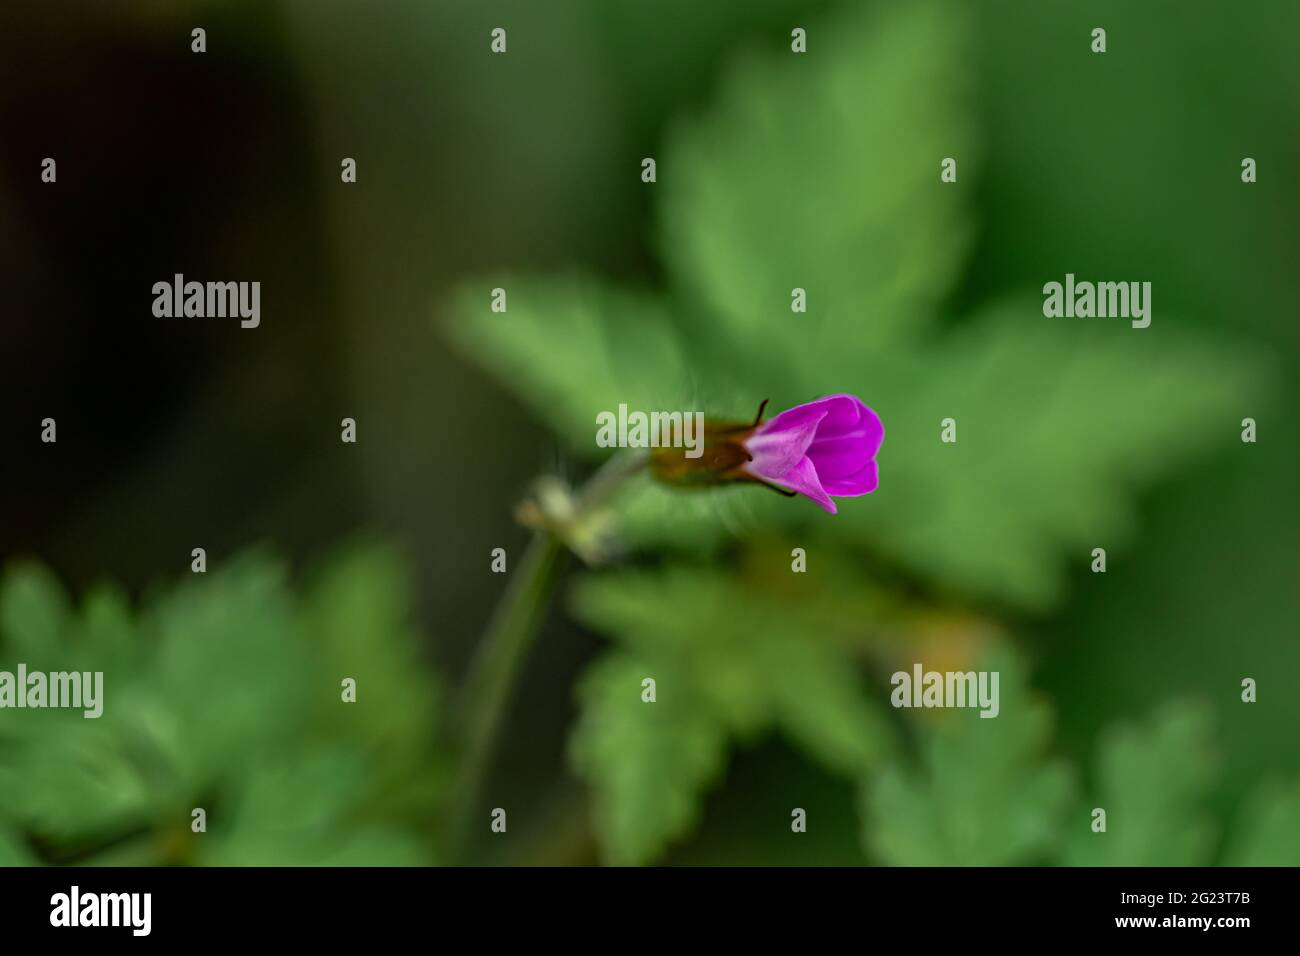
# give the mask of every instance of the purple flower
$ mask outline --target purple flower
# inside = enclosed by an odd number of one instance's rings
[[[744,441],[745,450],[753,457],[744,468],[753,478],[783,490],[804,495],[832,514],[838,511],[832,497],[855,497],[873,492],[878,486],[878,471],[875,457],[883,441],[884,431],[878,415],[857,397],[849,394],[836,394],[786,410],[754,429]]]

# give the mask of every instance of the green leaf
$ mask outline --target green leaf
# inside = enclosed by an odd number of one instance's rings
[[[446,774],[434,745],[441,694],[439,684],[422,658],[421,637],[411,624],[413,601],[407,567],[396,553],[375,542],[352,545],[331,558],[312,580],[303,603],[303,627],[322,681],[312,696],[314,733],[323,744],[346,742],[371,757],[368,804],[381,816],[427,814],[431,795]],[[357,701],[345,704],[341,699],[341,682],[347,676],[357,681]]]
[[[77,644],[79,652],[85,655],[87,664],[99,659],[108,667],[117,662],[124,666],[135,666],[147,650],[141,647],[134,617],[128,597],[121,589],[111,584],[101,584],[90,589],[86,595],[78,623]]]
[[[41,565],[20,562],[6,569],[0,593],[0,660],[26,663],[31,670],[54,669],[65,653],[66,626],[70,611],[67,597],[54,575]]]
[[[451,305],[451,332],[458,344],[528,403],[540,419],[552,425],[578,455],[595,458],[607,453],[596,446],[597,415],[604,411],[617,412],[620,402],[643,412],[692,408],[692,378],[666,306],[648,295],[623,291],[589,278],[575,277],[547,280],[499,277],[461,287]],[[490,290],[500,287],[507,291],[507,311],[498,313],[490,309]]]
[[[5,729],[5,739],[0,747],[0,813],[10,818],[24,831],[59,844],[75,844],[149,825],[157,797],[148,768],[140,764],[132,739],[122,728],[126,720],[83,719],[81,712],[26,710],[16,713]],[[112,693],[111,685],[106,684],[105,694]]]
[[[16,833],[0,825],[0,867],[35,866],[40,862],[33,856]]]
[[[605,858],[613,864],[641,864],[651,862],[674,840],[690,830],[699,817],[702,791],[719,777],[725,757],[727,731],[683,674],[625,651],[604,653],[585,673],[578,690],[581,712],[570,739],[570,754],[576,771],[589,781],[593,794],[593,813]],[[655,703],[642,701],[642,680],[654,677],[659,688]]]
[[[1065,862],[1075,866],[1184,866],[1208,864],[1216,831],[1202,807],[1216,766],[1209,750],[1210,718],[1206,709],[1189,705],[1171,705],[1162,709],[1143,728],[1123,727],[1108,732],[1101,745],[1097,768],[1098,786],[1093,805],[1106,811],[1106,832],[1092,833],[1090,814],[1084,809],[1075,814]]]
[[[365,763],[359,756],[336,749],[307,754],[275,765],[257,767],[235,795],[225,812],[208,815],[209,833],[200,842],[199,862],[211,866],[350,866],[416,865],[427,861],[407,836],[391,828],[375,826],[353,827],[347,818],[361,801],[367,784]]]
[[[330,740],[350,736],[389,754],[398,763],[407,762],[428,743],[435,723],[438,701],[436,687],[421,659],[421,640],[411,623],[412,594],[405,564],[391,551],[376,544],[361,544],[334,555],[308,587],[303,610],[305,632],[319,669],[332,677],[329,693],[314,695],[319,725]],[[355,706],[341,707],[339,689],[343,677],[355,678],[359,691]]]
[[[879,773],[866,777],[863,786],[864,839],[868,851],[887,864],[915,866],[990,866],[1041,863],[1054,850],[1058,825],[1071,793],[1073,779],[1065,764],[1046,756],[1052,721],[1047,707],[1028,691],[1021,662],[1006,649],[982,663],[982,669],[999,672],[999,714],[993,718],[983,718],[975,708],[924,714],[933,721],[919,729],[919,763],[899,758]]]
[[[780,726],[832,770],[857,773],[865,762],[881,757],[890,747],[890,729],[869,702],[840,631],[852,596],[790,572],[787,557],[784,564],[755,569],[743,575],[695,565],[671,565],[661,572],[622,571],[586,576],[574,593],[573,608],[578,618],[642,655],[670,662],[689,676],[709,708],[735,734],[747,740],[769,726]],[[859,602],[851,607],[855,614],[868,613],[872,604]]]
[[[255,553],[231,561],[202,577],[195,576],[162,596],[144,617],[144,627],[158,639],[151,683],[181,733],[167,740],[166,759],[174,776],[194,787],[206,788],[218,777],[245,763],[251,740],[264,750],[298,743],[306,729],[308,698],[315,691],[302,677],[314,672],[311,657],[298,629],[294,601],[286,586],[283,566],[265,555]],[[334,692],[335,685],[321,692]]]
[[[867,543],[917,572],[959,590],[1034,609],[1049,607],[1060,595],[1066,569],[1085,565],[1094,546],[1106,545],[1113,561],[1135,530],[1131,491],[1138,485],[1189,463],[1197,452],[1237,441],[1235,408],[1255,391],[1252,366],[1220,348],[1155,326],[1142,332],[1118,327],[1061,326],[1043,318],[1038,302],[1020,301],[996,305],[921,353],[864,365],[857,380],[849,362],[842,363],[845,378],[879,411],[887,431],[880,457],[881,489],[867,498],[843,502],[840,515],[819,525],[850,543]],[[940,442],[941,421],[955,418],[957,442]]]
[[[1294,867],[1300,865],[1300,782],[1293,781],[1288,784],[1273,781],[1256,788],[1245,802],[1222,864],[1226,866],[1277,866]]]
[[[841,649],[824,642],[801,640],[793,628],[793,613],[786,625],[758,638],[752,648],[755,666],[762,676],[762,688],[771,697],[772,719],[802,750],[832,770],[849,778],[876,763],[891,751],[891,731],[878,708],[869,703],[862,679]]]
[[[613,572],[585,577],[574,595],[573,607],[578,618],[613,637],[625,648],[595,666],[581,696],[582,714],[575,735],[576,766],[595,791],[602,845],[622,862],[647,862],[695,821],[700,797],[729,738],[748,740],[778,728],[825,766],[852,778],[888,753],[892,745],[890,728],[868,698],[854,663],[835,634],[832,620],[844,609],[802,585],[764,584],[716,569],[672,566],[661,572]],[[646,784],[635,777],[646,752],[655,754],[650,768],[671,792],[654,812],[641,805]],[[640,702],[640,681],[647,676],[657,680],[658,703]],[[682,739],[693,740],[680,766],[667,756],[684,746]],[[672,703],[671,719],[653,713],[667,701]],[[794,577],[785,566],[784,580]]]
[[[756,675],[752,656],[737,646],[742,622],[728,619],[729,613],[746,614],[743,605],[731,606],[732,590],[722,575],[703,568],[672,568],[663,573],[628,571],[585,576],[573,593],[573,610],[580,621],[607,634],[638,655],[671,665],[679,676],[689,680],[691,693],[701,697],[700,708],[733,732],[748,738],[764,724],[771,709],[764,693],[755,692]]]
[[[974,181],[978,156],[967,92],[966,20],[959,5],[923,1],[877,6],[810,27],[806,57],[784,50],[745,59],[728,77],[709,112],[671,135],[658,171],[663,198],[661,247],[672,274],[692,301],[701,298],[721,324],[735,350],[770,357],[781,342],[812,354],[867,345],[874,349],[921,333],[957,277],[971,239],[964,183]],[[959,184],[940,183],[940,160],[959,157]],[[808,314],[791,314],[791,289],[807,290]]]
[[[434,683],[422,679],[409,626],[402,570],[391,554],[372,548],[345,554],[322,575],[307,614],[288,587],[280,563],[260,553],[229,559],[205,575],[187,576],[179,585],[154,591],[137,616],[113,587],[95,588],[75,614],[44,571],[18,568],[2,580],[7,649],[58,646],[58,670],[103,672],[102,716],[87,719],[79,708],[7,710],[0,724],[0,817],[52,862],[83,862],[88,858],[159,864],[188,858],[188,810],[203,805],[220,823],[232,794],[241,795],[240,832],[254,834],[229,853],[262,860],[277,856],[315,862],[306,845],[317,838],[327,859],[356,862],[408,858],[392,846],[396,826],[416,820],[435,798],[440,781],[424,774],[437,760],[429,751]],[[287,819],[255,819],[260,808],[281,813],[250,778],[284,766],[299,821],[315,795],[326,796],[319,763],[327,758],[348,769],[349,797],[300,836],[300,852],[277,838]],[[342,719],[338,670],[345,666],[366,680],[356,709]],[[393,808],[397,798],[418,788],[424,804]]]

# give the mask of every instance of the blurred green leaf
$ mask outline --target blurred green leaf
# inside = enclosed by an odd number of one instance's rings
[[[587,670],[579,686],[580,715],[572,733],[570,751],[574,767],[590,783],[594,796],[594,817],[605,859],[614,864],[639,864],[653,861],[671,842],[691,829],[699,817],[702,791],[719,776],[725,759],[727,730],[688,679],[661,664],[648,662],[631,653],[615,651],[604,654]],[[642,701],[642,679],[655,678],[659,689],[654,704]]]
[[[17,834],[0,825],[0,867],[15,866],[34,866],[40,862],[28,851]]]
[[[1300,865],[1300,782],[1281,783],[1274,781],[1261,786],[1252,793],[1243,806],[1222,864],[1226,866],[1277,866],[1294,867]]]
[[[603,846],[622,861],[646,862],[654,857],[668,839],[685,831],[696,818],[698,800],[714,766],[701,758],[732,739],[750,740],[768,729],[780,729],[827,767],[852,778],[890,751],[891,729],[868,699],[854,663],[843,648],[817,626],[819,608],[801,591],[760,593],[756,582],[745,581],[718,569],[672,566],[660,573],[627,571],[588,576],[573,595],[578,618],[616,639],[626,650],[595,667],[580,699],[584,709],[575,733],[576,767],[595,789]],[[683,734],[697,741],[672,783],[672,813],[665,808],[657,817],[638,805],[640,791],[627,782],[646,752],[671,751]],[[647,676],[656,679],[659,704],[641,703],[639,681]],[[672,718],[658,719],[654,709],[673,700]],[[623,701],[624,689],[638,667],[630,699]],[[640,843],[627,835],[641,820]],[[633,720],[626,707],[642,707]],[[671,768],[655,770],[667,779]]]
[[[809,54],[797,55],[787,49],[743,60],[729,75],[708,112],[671,134],[658,174],[663,192],[661,247],[672,274],[690,299],[703,298],[735,352],[764,363],[787,360],[786,347],[816,355],[869,344],[868,356],[900,340],[914,340],[934,318],[934,309],[951,288],[965,259],[972,232],[964,183],[976,180],[978,153],[968,95],[967,23],[960,5],[924,1],[897,5],[870,5],[809,28]],[[940,160],[959,156],[961,185],[940,183]],[[808,314],[791,313],[791,290],[796,287],[808,290]],[[817,390],[834,390],[838,385],[822,381]]]
[[[1171,705],[1162,709],[1143,728],[1119,727],[1105,736],[1100,749],[1097,774],[1098,786],[1092,805],[1106,810],[1106,832],[1092,833],[1090,814],[1084,809],[1075,814],[1065,861],[1071,865],[1098,866],[1189,866],[1209,863],[1216,829],[1202,807],[1212,781],[1215,762],[1209,751],[1210,719],[1206,709],[1189,705]]]
[[[999,673],[1000,712],[996,718],[981,718],[977,709],[963,709],[925,715],[934,719],[919,729],[919,763],[900,758],[863,780],[864,838],[868,851],[887,864],[983,866],[1042,863],[1051,857],[1072,787],[1072,776],[1065,764],[1047,755],[1051,725],[1050,710],[1029,691],[1020,660],[1006,648],[978,667]]]
[[[0,729],[0,816],[56,863],[95,858],[153,864],[218,858],[223,862],[405,862],[426,852],[410,828],[433,805],[440,781],[427,770],[439,766],[433,751],[435,684],[419,667],[400,561],[379,547],[347,552],[326,568],[306,602],[298,600],[287,585],[282,564],[261,553],[246,554],[152,594],[137,615],[112,587],[94,589],[75,613],[48,571],[17,567],[0,584],[4,630],[0,666],[12,670],[14,648],[27,649],[29,669],[103,671],[102,716],[88,720],[79,709],[8,710]],[[212,833],[235,834],[228,840],[190,841],[189,812],[198,805],[209,809]],[[356,705],[340,701],[340,667],[362,680]],[[404,792],[409,798],[398,814],[391,801]],[[42,650],[58,646],[56,666]],[[237,825],[223,816],[237,806]]]
[[[866,763],[884,755],[891,745],[889,728],[868,700],[845,643],[836,629],[844,623],[835,620],[845,609],[838,594],[825,594],[785,569],[780,577],[754,572],[741,576],[716,568],[673,564],[660,572],[622,571],[587,576],[579,583],[572,600],[576,617],[644,657],[665,660],[688,675],[715,713],[734,734],[747,739],[774,723],[798,739],[833,770],[857,772],[863,763],[847,766],[849,754]],[[854,606],[856,611],[872,605],[866,602]]]
[[[870,703],[855,664],[839,648],[816,640],[808,640],[787,627],[795,622],[791,613],[785,622],[755,641],[752,650],[757,672],[762,673],[762,687],[771,699],[772,719],[794,743],[827,768],[850,777],[884,757],[891,745],[891,730],[877,707]]]
[[[669,322],[666,306],[650,295],[628,292],[584,278],[543,279],[498,277],[463,287],[452,304],[454,338],[557,430],[575,452],[588,458],[607,454],[595,445],[598,412],[617,410],[620,403],[645,411],[681,409],[690,392],[690,378],[677,334]],[[489,292],[498,287],[507,290],[507,312],[492,312]]]
[[[838,517],[817,522],[828,532],[851,543],[870,542],[914,571],[964,593],[987,595],[1018,606],[1046,609],[1060,597],[1065,566],[1086,567],[1092,547],[1106,546],[1112,558],[1135,531],[1131,490],[1190,461],[1197,451],[1238,441],[1233,409],[1254,390],[1251,367],[1215,345],[1177,334],[1172,327],[1141,332],[1086,326],[1063,328],[1043,319],[1037,301],[999,303],[922,352],[853,370],[853,361],[840,361],[845,381],[860,385],[886,423],[879,493],[844,505]],[[957,443],[938,440],[943,418],[956,418]]]
[[[133,830],[146,825],[153,815],[155,796],[148,768],[140,765],[126,719],[111,722],[83,719],[81,712],[28,710],[8,723],[0,737],[0,813],[11,818],[24,831],[58,844],[89,842],[99,835]],[[106,695],[114,692],[106,682]]]
[[[257,768],[234,795],[228,817],[211,824],[208,833],[197,839],[199,861],[211,865],[272,866],[356,866],[411,865],[427,862],[408,834],[392,827],[355,826],[349,817],[363,797],[368,784],[366,762],[356,754],[326,749],[280,763]]]
[[[428,806],[428,773],[439,774],[432,737],[437,724],[440,689],[421,659],[420,638],[410,620],[413,598],[406,565],[395,552],[371,542],[342,549],[311,580],[302,603],[305,636],[325,683],[312,695],[315,731],[322,743],[349,742],[372,758],[370,799],[407,807]],[[341,681],[346,677],[355,678],[358,690],[355,703],[344,705],[340,700]]]
[[[193,576],[159,597],[143,618],[144,629],[158,641],[153,649],[149,686],[140,688],[142,696],[156,690],[166,714],[159,716],[181,732],[172,736],[164,723],[155,739],[165,753],[168,776],[201,791],[246,759],[253,740],[262,751],[299,741],[306,730],[306,703],[313,689],[303,676],[313,673],[312,660],[298,630],[294,600],[287,588],[283,566],[266,555],[253,552],[201,577]]]
[[[65,631],[70,611],[66,595],[54,575],[40,565],[25,563],[7,567],[0,593],[0,659],[25,662],[33,669],[53,669],[66,652]]]

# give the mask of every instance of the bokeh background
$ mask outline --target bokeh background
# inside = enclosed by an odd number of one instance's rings
[[[656,863],[711,864],[1300,862],[1299,462],[1292,414],[1297,406],[1300,80],[1292,49],[1300,8],[1284,2],[1039,3],[1003,0],[944,6],[854,2],[631,0],[9,3],[0,8],[1,550],[0,667],[105,669],[106,716],[94,722],[56,712],[0,712],[0,863]],[[491,549],[506,548],[514,572],[531,534],[513,514],[538,474],[579,482],[595,464],[580,424],[621,399],[745,418],[763,397],[785,406],[839,389],[857,391],[885,418],[881,491],[829,518],[807,503],[734,488],[691,500],[647,494],[612,509],[619,557],[599,569],[567,556],[515,689],[470,835],[448,838],[459,760],[448,711],[510,577],[489,572]],[[884,707],[891,670],[991,660],[1004,670],[1001,719],[901,714]],[[1153,282],[1153,327],[1045,325],[1039,288],[1064,276]],[[262,324],[153,319],[151,285],[173,275],[262,282]],[[810,285],[809,327],[788,309],[790,287]],[[654,709],[638,699],[645,668],[664,675]],[[789,551],[809,550],[808,583],[790,584]],[[509,838],[489,833],[488,808],[509,810]],[[339,674],[358,677],[358,704],[338,702]],[[958,418],[959,445],[939,446],[938,422]],[[939,159],[958,156],[959,182],[939,185]],[[488,289],[509,288],[510,312],[490,314]],[[1112,815],[1104,838],[1087,829],[1095,805]],[[788,52],[794,26],[808,29],[808,55]],[[358,420],[358,444],[338,441],[343,416]],[[339,183],[342,157],[357,158],[358,183]],[[189,574],[193,547],[207,548],[209,572]],[[58,444],[39,443],[42,418],[58,420]],[[508,29],[507,55],[489,52],[492,28]],[[1241,703],[1241,678],[1259,681],[1258,703]],[[1094,26],[1109,31],[1105,55],[1089,52]],[[57,185],[38,179],[45,156],[58,160]],[[644,156],[658,158],[658,183],[640,181]],[[807,809],[808,833],[791,833],[791,808]],[[1259,421],[1258,443],[1239,441],[1245,416]],[[1105,576],[1088,570],[1097,546],[1109,551]],[[207,29],[207,53],[189,51],[193,27]],[[1259,182],[1241,183],[1245,156],[1258,161]],[[209,832],[193,834],[190,809],[202,806]]]

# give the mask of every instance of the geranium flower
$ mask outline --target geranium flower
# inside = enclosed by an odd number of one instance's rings
[[[751,458],[743,468],[753,478],[782,490],[804,495],[833,515],[838,511],[833,498],[861,496],[875,491],[878,485],[878,469],[875,457],[883,442],[884,430],[878,415],[858,397],[847,394],[836,394],[788,409],[756,427],[743,441],[743,446]]]
[[[767,422],[762,422],[763,403],[754,423],[706,423],[703,453],[697,460],[686,459],[678,449],[655,449],[650,458],[651,471],[658,480],[678,486],[707,486],[742,481],[757,481],[790,496],[802,494],[833,515],[837,512],[835,497],[855,497],[875,491],[879,480],[875,457],[883,441],[884,431],[878,415],[859,398],[848,394],[836,394],[785,410]]]

